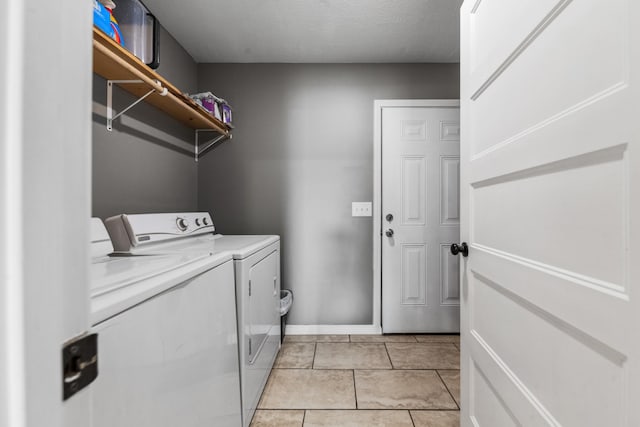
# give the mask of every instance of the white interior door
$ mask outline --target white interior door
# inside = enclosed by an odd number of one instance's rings
[[[433,332],[459,332],[459,260],[448,255],[450,245],[459,240],[459,101],[410,101],[384,105],[381,112],[382,188],[381,222],[382,226],[382,328],[384,333]]]
[[[471,248],[462,265],[462,426],[639,426],[640,301],[640,263],[632,242],[640,239],[640,2],[633,0],[525,0],[466,0],[461,11],[462,214],[461,235]]]
[[[88,391],[83,390],[63,403],[62,397],[62,346],[65,341],[87,330],[89,325],[88,286],[91,159],[91,3],[82,1],[45,2],[38,0],[4,0],[0,17],[0,201],[0,426],[21,427],[88,427],[90,404]]]

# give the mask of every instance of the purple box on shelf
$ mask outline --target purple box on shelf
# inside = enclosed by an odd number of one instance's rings
[[[224,103],[222,105],[222,119],[223,123],[231,125],[232,123],[232,110],[231,108],[228,104]]]
[[[201,93],[190,95],[190,97],[219,120],[222,120],[222,115],[220,109],[218,98],[210,92]]]
[[[232,121],[233,121],[232,114],[232,109],[225,99],[217,97],[210,92],[201,93],[190,95],[196,102],[229,127],[233,128]]]
[[[201,101],[204,108],[214,115],[217,119],[221,120],[221,115],[219,107],[215,100],[212,98],[202,98]]]

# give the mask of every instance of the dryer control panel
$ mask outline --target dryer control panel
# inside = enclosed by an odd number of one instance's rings
[[[211,216],[208,212],[189,212],[187,213],[128,214],[122,214],[106,219],[105,223],[113,244],[115,252],[130,252],[134,247],[173,240],[182,238],[214,233],[215,229]]]

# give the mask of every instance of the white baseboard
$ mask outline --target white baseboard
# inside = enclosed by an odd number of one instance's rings
[[[368,335],[381,334],[382,332],[381,327],[376,325],[286,325],[285,335],[347,335],[351,334]]]

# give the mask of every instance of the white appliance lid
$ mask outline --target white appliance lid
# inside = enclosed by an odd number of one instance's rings
[[[211,256],[206,253],[198,252],[192,253],[167,255],[118,257],[109,257],[93,263],[91,267],[91,283],[90,296],[95,297],[103,294],[164,273],[170,270],[182,267],[198,260]]]
[[[182,282],[202,272],[232,260],[231,255],[226,253],[215,255],[201,251],[199,252],[177,253],[166,255],[132,256],[106,257],[95,261],[91,266],[91,286],[90,293],[92,309],[92,320],[93,324],[121,312]]]
[[[134,253],[139,254],[151,255],[208,251],[214,254],[230,254],[234,259],[239,260],[244,259],[270,245],[279,241],[279,236],[275,235],[218,235],[207,234],[185,239],[171,241],[145,247],[135,248]]]
[[[221,252],[230,252],[234,259],[242,259],[246,258],[268,246],[279,241],[280,237],[276,235],[223,235],[219,234],[215,236],[215,250]]]

